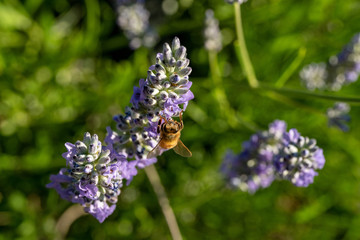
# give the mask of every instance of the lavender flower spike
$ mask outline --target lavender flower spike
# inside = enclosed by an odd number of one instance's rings
[[[336,103],[335,103],[333,107],[328,109],[326,114],[328,118],[328,125],[337,127],[343,131],[345,132],[349,130],[349,127],[345,124],[348,123],[350,120],[349,112],[350,110],[350,106],[346,103],[338,102]]]
[[[323,150],[316,145],[316,140],[301,136],[299,132],[295,129],[291,129],[290,131],[284,134],[283,138],[283,142],[284,146],[281,153],[280,153],[275,161],[275,163],[277,170],[277,175],[282,179],[288,180],[292,182],[295,186],[302,187],[306,187],[313,182],[313,178],[319,174],[314,170],[322,169],[325,163],[325,159],[323,154]]]
[[[315,170],[322,169],[325,163],[325,159],[322,150],[316,145],[316,141],[300,135],[295,128],[286,133],[286,122],[277,120],[269,125],[269,129],[252,135],[249,141],[244,142],[243,146],[243,150],[238,156],[232,153],[228,153],[225,158],[220,170],[223,174],[227,183],[231,186],[236,187],[243,191],[247,191],[252,194],[260,188],[266,188],[276,179],[283,179],[288,180],[298,187],[306,187],[313,182],[314,177],[318,174]]]
[[[247,191],[250,193],[255,193],[260,188],[266,188],[272,183],[275,178],[275,167],[273,161],[274,157],[279,153],[282,146],[282,137],[286,129],[286,122],[277,120],[269,125],[269,130],[257,133],[251,136],[250,140],[243,143],[243,150],[238,156],[230,152],[226,155],[220,171],[222,172],[229,185],[238,188],[243,191]]]
[[[205,48],[209,51],[213,51],[217,52],[221,51],[222,47],[222,36],[219,28],[219,24],[218,20],[214,17],[214,12],[210,9],[206,10],[205,27],[204,33],[205,39]]]
[[[134,92],[130,102],[133,106],[125,108],[125,114],[120,114],[113,117],[117,125],[117,129],[113,130],[109,127],[107,128],[108,134],[105,140],[109,148],[113,149],[118,155],[123,156],[130,160],[134,160],[136,166],[142,168],[148,165],[156,162],[156,158],[147,159],[147,155],[157,143],[160,139],[156,129],[159,114],[168,118],[178,116],[180,112],[185,110],[189,100],[193,99],[195,95],[189,90],[192,84],[189,80],[189,75],[192,70],[189,66],[190,61],[186,57],[186,48],[180,45],[180,39],[174,38],[171,46],[165,42],[163,48],[163,52],[157,54],[156,63],[150,67],[147,73],[147,78],[139,80],[139,87],[134,87]]]
[[[334,91],[340,90],[343,86],[351,83],[357,81],[360,73],[360,34],[356,34],[353,38],[349,44],[336,56],[332,56],[327,63],[313,63],[303,68],[300,73],[300,76],[305,85],[309,90],[320,89],[328,89]]]
[[[67,167],[60,170],[59,174],[50,176],[51,183],[47,184],[47,188],[54,188],[62,198],[72,202],[81,204],[86,212],[92,215],[101,223],[115,210],[118,197],[121,191],[120,190],[123,185],[123,178],[131,179],[135,170],[128,164],[125,158],[113,157],[109,150],[103,147],[96,134],[92,136],[88,133],[85,133],[83,141],[77,141],[75,144],[67,143],[65,145],[68,151],[61,155],[66,159]]]

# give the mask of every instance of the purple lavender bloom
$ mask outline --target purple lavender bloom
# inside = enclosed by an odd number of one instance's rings
[[[333,107],[328,109],[326,114],[328,118],[328,125],[337,127],[343,131],[345,132],[349,130],[349,126],[345,124],[350,121],[349,110],[350,112],[350,106],[346,103],[338,102],[336,103],[335,103]]]
[[[302,187],[306,187],[313,182],[313,178],[318,174],[315,170],[322,169],[325,163],[325,160],[322,149],[316,145],[316,140],[301,136],[299,132],[295,129],[290,129],[289,132],[285,133],[283,137],[283,147],[281,153],[277,157],[275,161],[276,171],[279,178],[291,181],[295,186]]]
[[[141,79],[138,87],[134,87],[134,93],[131,99],[132,107],[126,107],[125,113],[113,116],[118,128],[114,131],[109,127],[107,128],[106,147],[102,146],[96,134],[91,137],[90,133],[85,134],[83,141],[78,141],[74,144],[66,143],[67,152],[62,155],[67,160],[67,167],[60,170],[59,174],[50,176],[51,182],[46,186],[56,190],[62,198],[72,202],[81,204],[84,208],[85,212],[89,213],[102,222],[115,210],[117,201],[123,185],[123,179],[127,179],[127,185],[137,173],[137,167],[143,168],[156,162],[156,158],[147,159],[147,155],[158,142],[157,123],[160,115],[169,118],[178,116],[180,112],[185,110],[189,100],[193,99],[194,95],[190,90],[192,83],[188,80],[192,69],[188,66],[190,61],[186,57],[186,48],[180,45],[179,39],[175,37],[171,47],[165,43],[163,52],[158,54],[154,65],[149,68],[147,79]]]
[[[156,162],[156,158],[147,159],[147,155],[156,145],[160,139],[157,130],[157,123],[159,119],[159,115],[169,118],[179,116],[180,112],[185,110],[189,101],[195,97],[190,90],[192,84],[189,80],[189,75],[192,70],[189,66],[190,61],[186,57],[186,48],[180,45],[180,40],[175,38],[171,46],[165,42],[162,53],[158,53],[156,59],[156,63],[148,68],[147,78],[139,80],[139,87],[134,87],[134,92],[131,101],[132,107],[126,107],[125,114],[120,114],[113,117],[117,125],[116,131],[108,127],[107,130],[108,134],[105,140],[109,149],[111,149],[117,154],[126,158],[130,161],[135,162],[137,167],[143,168]]]
[[[47,188],[54,188],[63,199],[80,204],[84,207],[84,210],[94,216],[99,222],[103,222],[113,212],[116,207],[116,203],[123,183],[123,179],[131,179],[137,173],[135,167],[128,163],[125,158],[118,155],[111,154],[110,150],[103,147],[96,134],[92,136],[88,133],[85,133],[83,141],[77,141],[75,144],[67,143],[65,145],[68,151],[61,155],[66,159],[67,167],[60,170],[59,174],[50,176],[51,183],[47,184]]]
[[[277,120],[269,125],[269,130],[257,133],[251,136],[250,140],[243,143],[243,149],[241,153],[236,155],[228,151],[220,170],[229,185],[254,194],[260,188],[266,188],[276,179],[283,179],[288,180],[298,187],[306,187],[313,182],[314,177],[318,174],[315,170],[324,168],[325,160],[322,149],[316,146],[316,141],[300,135],[296,129],[292,129],[286,133],[286,122]]]
[[[304,67],[300,73],[300,77],[305,85],[309,90],[320,89],[328,89],[334,91],[340,90],[343,86],[351,83],[357,81],[360,73],[360,33],[354,36],[349,44],[345,46],[343,50],[336,56],[332,56],[329,60],[327,64],[323,63],[313,63]]]
[[[103,201],[96,200],[92,202],[92,204],[85,205],[84,208],[85,212],[89,213],[92,215],[101,223],[109,216],[113,213],[116,207],[116,205],[115,204],[110,206],[105,202]]]
[[[243,143],[243,150],[240,154],[236,155],[230,152],[226,155],[220,170],[225,177],[230,186],[236,187],[243,191],[247,191],[250,193],[255,193],[260,188],[266,188],[272,183],[275,178],[275,167],[273,163],[273,159],[280,151],[283,133],[286,131],[286,123],[283,121],[277,120],[269,125],[269,130],[257,133],[251,136],[250,140]]]

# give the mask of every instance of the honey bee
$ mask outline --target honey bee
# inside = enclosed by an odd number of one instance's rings
[[[180,139],[180,133],[184,126],[182,119],[182,112],[180,112],[180,122],[170,119],[168,120],[160,116],[160,119],[158,123],[157,131],[160,135],[160,140],[156,146],[148,153],[147,158],[154,158],[160,154],[161,149],[172,149],[178,154],[184,157],[190,157],[193,155],[188,148],[184,145]],[[163,119],[165,122],[161,123]]]

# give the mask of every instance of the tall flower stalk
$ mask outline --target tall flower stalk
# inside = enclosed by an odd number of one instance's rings
[[[233,2],[235,14],[236,31],[237,37],[237,44],[239,48],[239,54],[241,58],[241,62],[242,64],[250,86],[253,88],[258,88],[259,84],[254,71],[247,49],[243,31],[241,15],[241,9],[240,5],[245,1],[242,1],[238,2]]]
[[[80,203],[86,212],[94,216],[99,222],[103,222],[115,210],[117,201],[125,180],[129,183],[137,173],[136,167],[143,168],[156,162],[156,157],[148,159],[148,154],[160,139],[156,130],[159,116],[169,118],[177,116],[186,109],[189,100],[193,99],[195,95],[189,90],[192,84],[189,80],[189,75],[192,70],[189,66],[190,61],[186,56],[186,48],[180,44],[180,40],[175,36],[171,46],[165,42],[162,52],[157,54],[156,61],[148,70],[146,79],[140,79],[139,87],[135,86],[133,95],[130,100],[131,106],[126,107],[125,114],[115,115],[116,129],[107,128],[108,134],[105,140],[108,146],[103,146],[97,135],[85,134],[83,141],[78,141],[74,144],[70,143],[65,144],[68,151],[62,155],[66,159],[67,167],[60,170],[59,174],[50,176],[51,183],[46,186],[56,190],[62,198],[74,203]],[[162,208],[174,239],[181,239],[181,235],[171,208],[155,168],[151,166],[146,172],[158,196]]]
[[[152,150],[160,139],[157,131],[157,127],[159,116],[170,118],[177,116],[186,109],[189,100],[193,99],[195,95],[189,90],[192,84],[189,80],[189,76],[192,70],[189,66],[190,60],[185,56],[187,55],[186,48],[180,44],[180,40],[175,36],[171,46],[165,42],[162,52],[157,54],[155,64],[149,67],[147,74],[147,78],[139,80],[139,87],[135,86],[133,94],[131,98],[131,107],[126,107],[125,114],[116,115],[114,118],[117,126],[116,130],[107,127],[108,134],[105,140],[109,147],[116,156],[124,157],[129,161],[130,165],[142,168],[149,166],[145,171],[154,189],[167,222],[173,239],[180,240],[182,239],[177,222],[166,195],[155,167],[150,165],[156,162],[156,158],[147,158],[148,153]]]
[[[190,90],[192,84],[189,80],[189,75],[192,70],[189,66],[190,61],[186,57],[186,48],[180,45],[179,39],[175,38],[171,46],[165,42],[162,53],[158,53],[156,59],[156,63],[150,67],[147,73],[147,78],[139,80],[139,87],[134,87],[134,92],[130,102],[133,106],[125,108],[125,114],[119,114],[114,117],[116,124],[116,129],[107,128],[108,134],[105,141],[110,149],[119,156],[122,156],[135,163],[136,166],[142,168],[156,162],[156,158],[147,158],[148,154],[159,140],[159,136],[157,132],[157,124],[159,119],[159,115],[169,118],[179,116],[180,112],[185,110],[189,101],[195,97]]]

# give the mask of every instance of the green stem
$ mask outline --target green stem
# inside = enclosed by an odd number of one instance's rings
[[[264,92],[263,95],[273,100],[284,104],[293,107],[298,108],[311,113],[314,114],[321,116],[321,117],[325,117],[325,114],[322,112],[316,109],[310,107],[304,104],[302,104],[287,97],[282,95],[275,92]]]
[[[176,220],[175,215],[172,208],[171,207],[164,188],[161,182],[160,178],[156,169],[154,165],[150,165],[145,168],[145,172],[149,180],[158,199],[159,204],[161,208],[168,226],[173,240],[182,240],[182,238],[180,230]]]
[[[241,62],[242,64],[250,86],[253,88],[255,88],[259,86],[259,84],[254,71],[247,49],[243,32],[241,16],[241,13],[240,4],[236,2],[234,3],[235,17],[236,31],[237,37],[237,41],[239,48],[239,54],[241,58]]]
[[[283,95],[290,95],[290,97],[299,96],[303,96],[328,100],[345,102],[360,103],[360,97],[355,97],[337,96],[325,94],[310,92],[308,91],[298,90],[287,88],[279,88],[268,86],[261,86],[261,89],[279,93]]]
[[[86,21],[87,25],[85,34],[84,38],[84,46],[88,49],[97,49],[96,46],[98,44],[101,27],[100,24],[100,19],[101,15],[99,1],[87,0],[85,1],[86,9]]]
[[[275,84],[276,87],[283,87],[284,85],[287,81],[294,73],[296,70],[300,65],[304,58],[306,54],[306,49],[304,48],[300,48],[298,52],[298,56],[295,59],[290,65],[283,73]]]
[[[77,204],[73,205],[66,210],[60,217],[57,222],[55,227],[59,235],[54,238],[58,240],[66,239],[66,236],[71,226],[74,222],[76,220],[82,216],[88,214],[84,212],[83,207]]]
[[[328,94],[316,93],[304,90],[299,90],[288,88],[279,88],[272,86],[262,84],[256,89],[251,88],[247,85],[236,83],[236,88],[241,88],[243,92],[244,91],[253,91],[261,93],[262,92],[272,92],[277,93],[277,95],[287,96],[287,100],[288,99],[299,97],[297,98],[302,97],[302,98],[307,97],[333,101],[344,102],[352,103],[352,105],[360,105],[360,97],[354,96],[349,96],[351,97],[345,96],[334,95]]]

